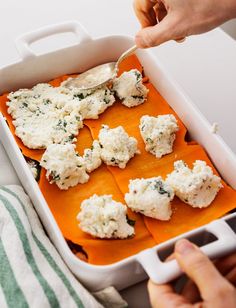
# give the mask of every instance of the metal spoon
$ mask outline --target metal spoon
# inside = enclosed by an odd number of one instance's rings
[[[85,72],[80,74],[78,77],[70,79],[66,82],[65,81],[64,86],[69,88],[74,87],[75,87],[82,90],[88,90],[95,89],[102,86],[106,84],[112,80],[117,76],[119,64],[127,57],[133,53],[135,52],[138,47],[135,44],[134,46],[130,48],[122,54],[119,58],[117,62],[112,62],[100,65],[90,69]]]

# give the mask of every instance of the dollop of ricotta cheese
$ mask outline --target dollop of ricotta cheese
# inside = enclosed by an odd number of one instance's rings
[[[171,206],[171,202],[174,197],[174,192],[170,185],[168,184],[160,177],[156,177],[144,179],[145,178],[130,180],[129,185],[129,192],[125,194],[125,200],[128,207],[135,212],[139,212],[146,216],[165,221],[170,219],[172,213]]]
[[[101,146],[101,157],[104,162],[108,165],[117,166],[122,169],[125,168],[128,162],[134,155],[139,153],[137,146],[137,141],[134,137],[130,137],[126,132],[122,126],[117,127],[112,129],[107,125],[103,125],[99,133],[99,142]]]
[[[119,77],[114,80],[113,85],[113,89],[117,95],[124,105],[128,107],[132,107],[137,106],[145,102],[146,98],[147,98],[148,90],[145,86],[142,81],[142,74],[136,69],[132,69],[131,71],[125,72]]]
[[[64,144],[66,145],[58,144],[52,144],[48,146],[41,159],[40,164],[43,167],[47,170],[46,176],[50,183],[54,183],[62,190],[66,190],[70,187],[75,186],[80,183],[81,184],[85,183],[89,180],[89,176],[86,172],[86,166],[84,161],[82,157],[77,154],[75,150],[75,145],[71,144]]]
[[[133,227],[127,223],[127,207],[121,203],[113,200],[111,195],[107,195],[99,196],[95,194],[88,199],[84,200],[81,204],[81,210],[78,215],[77,218],[79,222],[79,227],[85,232],[95,237],[104,238],[117,238],[124,239],[133,236],[135,232]]]
[[[96,140],[94,140],[91,148],[89,149],[85,149],[84,152],[83,158],[85,163],[87,172],[89,172],[89,173],[96,169],[102,164],[101,155],[101,147],[98,141]]]
[[[48,84],[39,84],[31,89],[22,89],[18,91],[10,93],[8,97],[9,101],[7,103],[8,107],[8,112],[14,119],[13,123],[15,127],[15,134],[21,139],[25,146],[32,149],[37,149],[46,148],[49,144],[58,143],[62,144],[75,142],[79,129],[83,127],[82,118],[80,114],[80,106],[73,99],[73,97],[69,97],[61,91],[60,87],[56,88],[51,86]]]
[[[197,160],[194,162],[192,171],[184,161],[180,160],[174,163],[174,171],[167,176],[167,182],[171,185],[174,190],[176,195],[184,202],[190,205],[195,208],[204,208],[210,205],[215,198],[218,192],[223,186],[222,186],[220,177],[214,175],[211,167],[207,166],[206,161]]]
[[[145,149],[149,152],[154,155],[158,158],[160,158],[164,155],[171,153],[173,150],[173,144],[176,137],[176,133],[179,129],[176,118],[171,113],[166,115],[160,115],[156,117],[146,115],[141,117],[140,124],[139,126],[141,135],[145,144]]]
[[[38,180],[40,175],[40,172],[39,167],[40,169],[39,163],[33,160],[29,160],[28,159],[27,164],[33,176],[36,181]]]
[[[103,113],[106,109],[114,104],[115,100],[113,93],[109,88],[105,86],[97,89],[93,91],[89,90],[87,91],[83,90],[81,91],[74,87],[68,89],[64,89],[63,91],[68,94],[73,95],[74,100],[76,100],[79,102],[80,110],[80,115],[81,113],[83,119],[97,119],[101,113]]]

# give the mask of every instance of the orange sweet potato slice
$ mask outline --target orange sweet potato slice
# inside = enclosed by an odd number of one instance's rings
[[[105,165],[103,165],[91,174],[90,181],[82,185],[80,184],[66,191],[62,191],[54,184],[49,184],[49,183],[45,176],[45,170],[42,171],[39,186],[65,238],[66,238],[77,244],[81,245],[88,255],[88,262],[94,264],[110,264],[132,255],[146,248],[154,246],[155,242],[147,229],[141,216],[129,211],[128,214],[130,218],[136,221],[135,226],[136,235],[132,238],[124,240],[106,240],[96,239],[80,230],[76,217],[80,209],[80,205],[83,200],[88,198],[94,194],[102,195],[105,194],[112,194],[114,200],[124,203],[123,196],[118,187],[112,175],[107,169]],[[86,127],[81,130],[79,139],[77,143],[77,148],[82,155],[84,146],[89,147],[92,143],[92,139],[88,129]]]
[[[215,199],[209,207],[202,209],[192,208],[190,205],[186,204],[176,197],[174,199],[172,203],[173,214],[170,221],[167,222],[161,221],[146,217],[144,219],[146,225],[158,244],[183,233],[189,231],[206,224],[222,216],[236,207],[236,191],[231,188],[222,181],[223,187],[218,193]],[[206,153],[199,144],[197,146],[188,146],[187,151],[180,153],[178,158],[184,160],[191,168],[196,158],[207,162],[208,165],[211,166],[215,174],[218,174],[211,162]],[[159,172],[164,178],[169,173],[170,165],[167,169],[164,165]],[[121,183],[120,179],[118,183]],[[121,185],[119,185],[120,189]]]
[[[161,96],[150,83],[146,84],[146,85],[149,90],[147,101],[141,105],[132,108],[128,108],[123,105],[118,101],[111,107],[105,112],[96,120],[85,120],[84,122],[91,130],[92,135],[94,139],[98,138],[98,135],[101,128],[102,124],[105,124],[112,128],[122,125],[129,135],[135,137],[138,141],[138,147],[142,152],[146,152],[144,143],[139,130],[140,119],[143,115],[147,115],[154,116],[166,114],[173,114],[177,118],[178,124],[180,128],[176,135],[176,140],[174,144],[174,150],[180,148],[186,144],[185,139],[186,129],[174,111],[169,106]]]
[[[160,243],[188,231],[208,223],[211,221],[220,217],[236,207],[236,192],[223,182],[224,187],[219,192],[215,199],[210,206],[204,209],[195,209],[181,201],[176,196],[172,202],[173,214],[169,222],[165,222],[150,218],[144,216],[144,220],[147,227],[157,243]],[[151,159],[145,159],[145,156],[141,161],[133,160],[124,171],[114,167],[109,167],[109,169],[115,177],[117,183],[123,194],[129,191],[128,190],[129,179],[142,178],[146,178],[160,175],[165,179],[168,173],[170,173],[173,169],[173,162],[176,160],[182,159],[191,166],[194,161],[198,159],[206,161],[208,165],[212,167],[216,175],[217,173],[202,147],[198,145],[191,146],[187,146],[183,151],[179,151],[169,156],[169,158],[160,163],[160,161]]]

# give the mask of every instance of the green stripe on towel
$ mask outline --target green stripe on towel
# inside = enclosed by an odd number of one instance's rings
[[[47,260],[60,279],[61,279],[71,296],[74,300],[77,306],[77,307],[81,308],[85,308],[84,307],[80,299],[77,294],[73,288],[71,284],[65,275],[60,269],[52,257],[43,245],[38,239],[33,232],[33,236],[39,248]]]
[[[67,289],[69,293],[75,302],[78,308],[84,308],[84,306],[81,300],[74,289],[64,273],[61,270],[42,242],[40,241],[32,230],[33,239],[48,262],[52,268],[61,280]],[[29,218],[26,211],[25,206],[21,200],[16,193],[5,187],[0,187],[2,190],[8,193],[17,199],[25,213],[28,219],[30,219]]]
[[[58,300],[53,290],[45,279],[42,275],[38,268],[38,267],[32,253],[31,247],[26,233],[23,225],[19,217],[17,212],[8,200],[4,197],[0,195],[0,199],[3,203],[11,216],[14,222],[18,232],[25,254],[27,261],[41,286],[49,302],[51,307],[55,307],[56,308],[60,307],[59,301]]]
[[[3,292],[5,296],[6,302],[9,308],[17,308],[15,307],[24,308],[28,308],[29,306],[22,291],[17,282],[13,271],[10,264],[4,248],[1,240],[0,243],[0,284],[2,288]]]

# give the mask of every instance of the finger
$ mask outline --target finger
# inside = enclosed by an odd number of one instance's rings
[[[187,240],[183,239],[178,241],[175,247],[175,254],[177,261],[182,269],[196,284],[200,292],[202,299],[206,300],[210,300],[215,299],[216,296],[220,296],[230,291],[231,292],[233,287],[219,272],[207,256],[202,253],[200,249]]]
[[[177,19],[170,14],[168,14],[161,22],[156,25],[152,27],[148,27],[143,29],[138,32],[135,39],[136,43],[139,48],[145,48],[157,46],[169,40],[177,38],[175,33],[176,29]]]
[[[186,308],[191,307],[190,303],[183,297],[175,293],[172,287],[168,284],[162,285],[158,285],[154,284],[151,280],[149,280],[148,285],[148,289],[151,303],[152,307],[164,308],[168,307],[169,308],[179,308],[177,307]]]
[[[154,9],[153,9],[156,4],[155,1],[145,0],[135,0],[133,5],[135,13],[140,23],[143,28],[156,25],[157,24],[157,20],[156,15]]]
[[[181,292],[181,295],[185,297],[188,301],[192,303],[196,303],[196,302],[201,300],[200,294],[196,285],[193,281],[189,280],[188,280],[184,286]]]

